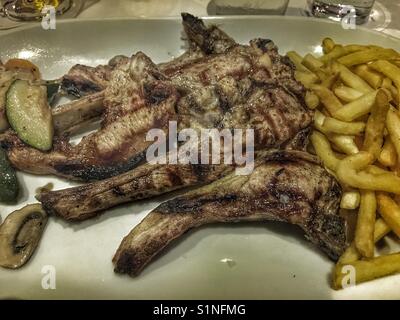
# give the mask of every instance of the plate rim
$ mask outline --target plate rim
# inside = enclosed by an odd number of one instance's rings
[[[267,15],[227,15],[221,16],[211,15],[209,16],[199,16],[202,20],[214,21],[239,20],[239,21],[248,20],[270,20],[272,21],[287,20],[304,22],[308,23],[325,24],[340,26],[340,23],[327,19],[313,17],[295,16]],[[159,17],[117,17],[95,18],[82,18],[84,19],[77,18],[63,19],[56,22],[59,24],[86,23],[106,22],[135,21],[172,21],[181,22],[181,16],[161,16]],[[391,35],[383,32],[367,28],[368,27],[357,25],[355,29],[350,29],[353,31],[361,30],[362,31],[389,39],[400,43],[400,38]],[[30,24],[0,32],[0,38],[4,36],[41,27],[40,23],[28,23]],[[345,31],[349,31],[348,30],[341,28]]]

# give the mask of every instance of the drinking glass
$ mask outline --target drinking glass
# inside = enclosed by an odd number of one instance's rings
[[[38,20],[42,18],[42,9],[46,6],[53,6],[56,10],[56,14],[62,14],[68,10],[71,6],[72,0],[2,0],[2,4],[3,6],[2,10],[5,15],[12,19],[29,21],[32,20]]]
[[[339,21],[349,14],[354,14],[356,23],[361,24],[367,22],[372,8],[374,4],[375,0],[308,0],[309,8],[311,14],[317,17],[327,17]]]

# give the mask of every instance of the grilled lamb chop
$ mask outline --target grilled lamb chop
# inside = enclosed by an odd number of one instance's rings
[[[289,61],[279,55],[276,46],[269,40],[258,39],[251,41],[249,46],[230,43],[224,53],[215,53],[183,64],[177,69],[175,63],[166,76],[142,54],[137,54],[132,60],[120,59],[105,90],[105,110],[101,130],[84,138],[82,142],[76,146],[71,146],[64,138],[55,144],[55,151],[48,153],[43,153],[28,147],[13,136],[5,143],[11,162],[20,170],[41,174],[54,174],[72,179],[95,180],[107,178],[126,171],[138,165],[142,159],[149,143],[145,141],[145,132],[155,127],[167,130],[166,125],[178,112],[179,128],[254,128],[263,148],[279,145],[291,138],[300,130],[307,127],[311,120],[311,116],[304,106],[304,88],[293,78],[293,67]],[[142,70],[130,68],[144,60],[147,67]],[[249,100],[255,101],[258,109],[246,106]],[[295,121],[292,125],[283,125],[291,119]],[[140,95],[141,103],[136,101],[135,94]],[[278,104],[280,108],[269,108],[271,104]],[[165,101],[153,107],[161,98]],[[214,31],[214,37],[212,43],[216,42]],[[117,117],[121,113],[124,117]]]
[[[184,29],[188,36],[189,46],[189,50],[173,60],[159,64],[159,68],[164,74],[169,75],[198,60],[208,54],[223,53],[236,44],[234,40],[216,26],[206,27],[201,19],[199,19],[187,13],[183,13],[182,17]],[[92,67],[79,64],[72,67],[62,80],[61,87],[62,91],[77,97],[81,97],[104,90],[107,86],[111,78],[112,71],[121,64],[126,63],[129,58],[122,55],[118,55],[111,59],[107,65],[100,65],[96,67]]]
[[[234,170],[234,165],[203,166],[199,165],[154,165],[146,164],[141,167],[134,169],[123,174],[102,181],[58,191],[44,192],[39,199],[47,211],[69,220],[82,220],[96,215],[101,211],[119,204],[146,198],[190,186],[213,181],[219,177]],[[222,128],[254,128],[254,145],[257,150],[282,147],[304,149],[305,142],[311,119],[311,115],[295,96],[289,93],[278,84],[272,85],[257,84],[253,85],[243,97],[247,102],[246,104],[237,104],[224,114],[221,120],[217,122],[216,127]],[[191,127],[211,126],[217,117],[209,115],[210,123],[206,122],[203,118],[188,117]],[[184,116],[181,122],[185,122]]]
[[[16,135],[10,134],[8,140],[2,142],[8,150],[9,158],[13,165],[21,170],[38,174],[54,174],[67,177],[75,177],[85,180],[106,178],[128,170],[137,165],[143,158],[143,153],[149,144],[145,138],[149,129],[155,127],[166,128],[169,120],[174,120],[175,106],[178,99],[178,94],[172,83],[163,76],[152,62],[142,53],[138,53],[130,60],[129,64],[122,65],[113,72],[113,79],[106,89],[104,104],[106,109],[103,116],[100,130],[87,136],[75,147],[62,138],[56,140],[54,150],[47,153],[28,147],[20,141]]]
[[[346,247],[346,224],[344,219],[338,215],[341,188],[334,178],[323,169],[314,157],[304,152],[292,151],[280,151],[269,153],[263,157],[258,159],[253,173],[246,176],[229,175],[209,185],[177,197],[160,205],[145,217],[123,240],[113,259],[116,272],[135,276],[160,252],[173,241],[191,229],[207,224],[225,222],[262,221],[276,220],[298,225],[303,229],[308,239],[319,247],[330,257],[335,260],[339,257]]]

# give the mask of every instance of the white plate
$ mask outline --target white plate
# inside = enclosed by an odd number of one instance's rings
[[[0,269],[0,298],[107,298],[134,299],[191,298],[256,299],[275,298],[302,299],[400,298],[400,276],[393,276],[337,292],[330,289],[329,280],[333,264],[316,248],[308,243],[296,227],[278,223],[213,226],[191,232],[172,246],[134,279],[114,274],[111,259],[121,240],[149,211],[160,203],[160,198],[127,205],[110,210],[99,218],[78,224],[70,224],[58,219],[50,219],[39,247],[32,259],[23,269],[15,271]],[[119,54],[129,55],[139,50],[147,54],[156,62],[168,60],[183,51],[182,30],[180,19],[151,19],[147,20],[111,20],[58,22],[56,30],[46,31],[37,26],[0,34],[0,57],[4,60],[14,57],[30,59],[39,66],[45,78],[55,78],[60,76],[76,63],[95,65],[105,63],[113,56]],[[273,17],[232,17],[226,18],[207,18],[208,22],[217,23],[239,42],[247,43],[252,38],[261,37],[273,39],[283,53],[289,50],[318,53],[322,50],[319,45],[323,37],[329,36],[342,43],[371,43],[400,50],[399,40],[359,28],[355,30],[343,30],[340,25],[307,18]],[[26,204],[34,202],[35,189],[51,181],[57,189],[68,187],[70,183],[55,178],[18,174],[23,187],[23,201],[16,206],[0,206],[0,213],[3,220],[9,212]],[[56,290],[46,290],[42,288],[42,268],[49,265],[56,268]],[[225,259],[232,259],[233,263],[227,263]]]

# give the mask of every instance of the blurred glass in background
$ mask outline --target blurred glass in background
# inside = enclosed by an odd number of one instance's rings
[[[226,0],[212,0],[209,5],[208,12],[213,12],[218,15],[284,15],[288,5],[289,0]]]
[[[368,21],[372,8],[374,4],[375,0],[308,0],[309,5],[309,9],[312,15],[318,17],[324,17],[339,21],[349,15],[354,15],[355,20],[357,24],[362,24]]]
[[[61,15],[68,11],[72,6],[73,3],[75,8],[77,3],[82,1],[75,0],[1,0],[2,8],[2,14],[12,19],[26,21],[39,20],[43,17],[42,10],[47,6],[54,6],[57,15]]]

